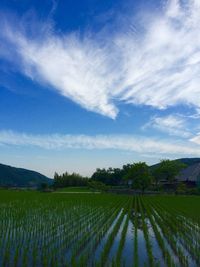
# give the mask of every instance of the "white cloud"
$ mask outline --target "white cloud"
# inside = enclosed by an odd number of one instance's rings
[[[151,118],[150,122],[143,126],[143,130],[144,129],[151,127],[158,130],[168,134],[171,135],[187,138],[192,136],[192,134],[187,128],[187,124],[185,119],[184,118],[177,115],[169,115],[163,117],[155,116]]]
[[[38,33],[38,37],[28,37],[23,31],[10,26],[2,27],[1,38],[12,46],[12,50],[20,56],[22,61],[21,71],[38,82],[44,82],[64,96],[70,99],[87,109],[113,118],[117,116],[118,110],[115,100],[122,101],[136,105],[148,105],[161,109],[180,104],[188,105],[200,109],[200,26],[200,2],[196,0],[189,0],[185,5],[177,0],[171,0],[160,16],[157,12],[144,21],[142,17],[139,22],[145,21],[142,32],[138,36],[130,30],[131,26],[126,24],[127,32],[119,31],[112,35],[106,36],[101,36],[101,31],[97,36],[87,32],[82,37],[76,33],[70,34],[57,35],[55,31],[43,26],[42,34]],[[43,30],[47,28],[47,33]]]
[[[179,0],[173,0],[169,1],[169,2],[166,14],[170,17],[175,18],[178,16],[180,16],[180,10],[181,12],[180,4]]]
[[[196,156],[200,154],[200,146],[193,145],[189,142],[182,142],[175,140],[165,140],[153,138],[148,138],[140,136],[124,135],[98,135],[94,136],[82,135],[63,135],[59,134],[43,135],[36,135],[21,133],[10,131],[0,131],[0,145],[23,146],[33,146],[44,149],[66,149],[70,148],[77,149],[79,148],[84,149],[114,149],[124,151],[128,151],[140,153],[159,155],[179,155]]]
[[[200,133],[198,133],[198,134],[190,139],[190,141],[198,145],[200,145]]]
[[[83,107],[89,110],[114,118],[118,111],[110,99],[110,94],[109,90],[115,83],[116,78],[111,70],[112,66],[112,63],[108,64],[105,53],[103,51],[104,49],[99,48],[95,42],[88,39],[82,41],[78,40],[78,37],[74,34],[62,38],[60,37],[52,36],[48,37],[44,40],[30,41],[23,36],[9,31],[8,34],[10,40],[14,40],[18,45],[18,51],[23,60],[23,69],[26,75],[37,81],[46,83],[52,86],[62,95],[69,98]]]
[[[182,114],[183,117],[193,119],[195,120],[200,118],[200,110],[198,107],[195,112],[196,113],[188,114],[183,114],[185,115]]]

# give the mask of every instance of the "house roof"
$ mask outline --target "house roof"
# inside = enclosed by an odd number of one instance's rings
[[[197,164],[194,164],[190,166],[189,166],[181,171],[180,174],[175,178],[179,181],[190,181],[197,182],[198,179],[200,179],[200,163],[195,163]]]

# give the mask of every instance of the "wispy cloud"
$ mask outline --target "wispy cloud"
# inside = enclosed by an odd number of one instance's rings
[[[195,112],[196,113],[188,114],[184,114],[180,115],[183,116],[183,117],[196,120],[197,118],[199,121],[200,117],[200,110],[198,107]]]
[[[33,146],[45,149],[66,149],[70,148],[77,149],[79,148],[84,149],[112,149],[124,151],[130,151],[139,153],[163,155],[195,155],[195,156],[200,154],[200,146],[193,145],[189,142],[182,142],[175,140],[174,141],[170,140],[152,138],[148,138],[140,136],[124,135],[98,135],[94,136],[84,135],[63,135],[59,134],[43,135],[35,135],[10,131],[0,131],[0,145],[23,146]]]
[[[192,134],[187,128],[187,124],[185,118],[181,117],[177,115],[167,115],[169,116],[165,116],[161,117],[157,116],[152,117],[148,123],[143,126],[143,129],[149,128],[153,128],[157,130],[161,131],[170,135],[182,137],[187,138],[192,136]]]
[[[11,53],[15,52],[21,59],[20,67],[24,74],[39,82],[46,83],[64,96],[69,98],[86,109],[114,118],[118,114],[117,100],[136,105],[148,105],[161,109],[180,104],[188,105],[200,109],[200,92],[199,88],[200,80],[199,74],[200,70],[200,2],[196,0],[188,0],[186,4],[178,0],[171,0],[163,9],[161,14],[154,14],[139,18],[140,31],[131,31],[131,25],[126,25],[127,32],[118,31],[112,35],[106,36],[105,31],[96,35],[86,32],[83,36],[76,33],[59,35],[52,29],[41,25],[43,32],[37,36],[27,37],[23,30],[17,29],[8,23],[2,27],[1,39],[12,47]]]
[[[190,141],[198,145],[200,145],[200,133],[198,133],[198,134],[190,139]]]

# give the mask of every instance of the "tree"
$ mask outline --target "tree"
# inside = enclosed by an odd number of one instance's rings
[[[158,187],[159,183],[162,178],[162,168],[158,168],[160,167],[156,168],[153,168],[153,171],[152,169],[151,173],[155,182],[156,187]]]
[[[174,182],[175,178],[182,169],[186,167],[186,165],[180,161],[176,160],[170,161],[172,160],[165,159],[167,160],[161,160],[159,165],[152,171],[152,174],[157,184],[160,180],[165,180],[169,182]]]
[[[70,173],[66,172],[61,175],[58,175],[56,172],[54,175],[54,186],[55,188],[59,188],[71,186],[87,186],[88,180],[88,178],[84,177],[83,178],[80,174],[76,173],[68,174]]]
[[[113,168],[109,167],[108,169],[102,168],[104,169],[97,168],[96,170],[91,177],[92,180],[94,181],[98,181],[103,183],[107,185],[113,185],[111,186],[120,185],[122,182],[123,174],[123,170],[119,168]]]
[[[200,188],[200,175],[198,175],[197,178],[197,186],[199,190]]]
[[[42,185],[40,186],[42,191],[44,192],[47,191],[48,187],[48,184],[44,182],[40,184]]]
[[[124,177],[127,180],[132,180],[132,186],[133,188],[142,190],[143,193],[150,185],[151,183],[151,177],[148,165],[144,162],[140,162],[138,163],[134,163],[131,167],[128,172]]]

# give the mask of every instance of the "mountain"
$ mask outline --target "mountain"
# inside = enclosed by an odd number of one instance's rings
[[[39,173],[34,171],[21,168],[12,167],[7,165],[1,164],[0,165],[0,186],[4,186],[21,187],[36,187],[40,185],[42,183],[46,183],[51,184],[52,182],[53,181],[49,178]]]

